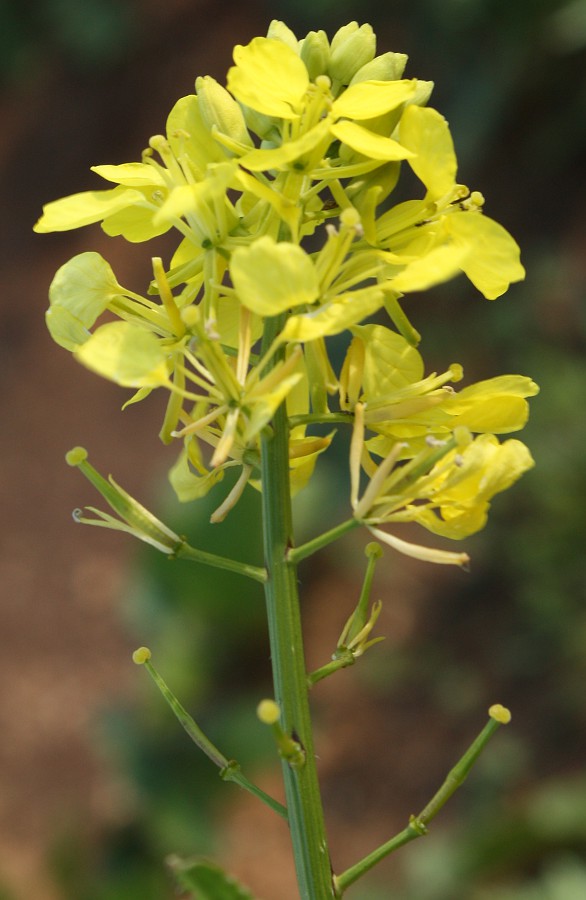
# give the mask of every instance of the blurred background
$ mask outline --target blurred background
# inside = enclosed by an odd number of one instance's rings
[[[165,900],[174,894],[163,860],[171,853],[213,855],[265,900],[294,900],[296,893],[285,829],[233,786],[222,785],[213,767],[190,743],[129,654],[139,644],[149,644],[159,670],[220,747],[275,794],[281,790],[272,745],[253,714],[257,700],[271,692],[262,596],[252,583],[160,558],[122,536],[75,527],[70,509],[97,501],[91,489],[62,459],[70,446],[85,445],[92,461],[201,547],[237,544],[240,558],[258,561],[258,498],[251,493],[223,525],[208,529],[209,507],[177,508],[165,478],[175,453],[159,444],[160,398],[120,411],[126,393],[83,370],[50,341],[43,322],[48,286],[56,269],[73,254],[93,248],[107,256],[122,283],[142,291],[153,249],[106,238],[98,227],[42,237],[30,231],[45,201],[98,185],[88,166],[134,160],[199,73],[224,80],[233,46],[265,32],[271,18],[283,19],[300,36],[323,27],[330,34],[352,19],[373,24],[379,49],[409,53],[408,75],[436,81],[433,103],[450,121],[460,163],[459,180],[487,196],[486,213],[504,224],[521,244],[528,279],[491,304],[462,279],[408,301],[429,369],[460,361],[469,381],[512,371],[532,376],[541,385],[524,438],[538,464],[508,495],[497,498],[487,530],[466,543],[473,561],[471,574],[439,571],[387,554],[378,566],[373,595],[384,600],[380,631],[388,638],[356,666],[314,688],[317,742],[334,867],[340,871],[391,836],[422,808],[483,724],[489,704],[499,701],[513,710],[513,723],[499,733],[465,785],[434,822],[428,840],[415,842],[348,894],[365,900],[577,900],[586,896],[586,417],[586,178],[586,4],[581,0],[360,0],[286,0],[214,3],[203,0],[4,0],[0,6],[1,374],[0,488],[2,517],[0,565],[0,900]],[[355,535],[302,569],[308,662],[311,669],[326,662],[360,589],[366,539]],[[346,496],[344,458],[319,461],[314,494],[301,498],[296,510],[299,534],[309,536],[343,518],[330,496]]]

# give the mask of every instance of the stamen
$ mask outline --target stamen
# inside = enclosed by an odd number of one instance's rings
[[[402,451],[407,445],[402,442],[397,442],[386,457],[382,461],[370,481],[358,505],[355,507],[354,514],[356,518],[360,519],[366,516],[384,487],[384,481],[390,473],[395,465]]]
[[[354,410],[354,419],[349,456],[351,488],[350,495],[351,506],[355,510],[358,504],[358,497],[360,482],[361,461],[365,430],[364,425],[364,409],[365,407],[363,403],[356,403]]]
[[[223,521],[230,510],[234,507],[241,496],[252,472],[252,466],[245,465],[236,483],[223,502],[212,514],[210,518],[210,523],[217,523]]]
[[[397,537],[367,524],[368,530],[378,539],[407,556],[421,560],[438,564],[456,565],[467,571],[470,560],[468,554],[445,551],[411,543]]]

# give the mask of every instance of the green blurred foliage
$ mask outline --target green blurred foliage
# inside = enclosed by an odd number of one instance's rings
[[[57,53],[78,70],[98,70],[112,66],[121,60],[135,42],[137,26],[135,4],[130,0],[33,0],[29,3],[23,3],[18,0],[3,0],[0,9],[0,80],[10,83],[24,77],[50,52]]]

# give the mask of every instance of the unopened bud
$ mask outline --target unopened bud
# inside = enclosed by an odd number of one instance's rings
[[[242,110],[246,124],[250,130],[257,135],[263,140],[274,141],[274,146],[277,146],[280,139],[280,133],[278,127],[278,119],[259,112],[247,106],[242,105]]]
[[[424,107],[428,102],[434,87],[434,81],[426,81],[417,79],[415,91],[414,95],[408,100],[408,104]]]
[[[267,31],[267,38],[272,39],[279,40],[284,43],[296,52],[298,52],[299,42],[293,31],[283,22],[279,20],[272,20]]]
[[[399,80],[402,76],[408,59],[408,55],[400,53],[388,52],[387,53],[377,56],[359,68],[350,81],[351,85],[368,80],[387,81]]]
[[[301,58],[307,68],[310,80],[314,81],[318,76],[326,74],[330,57],[330,51],[329,42],[326,33],[322,30],[317,32],[313,31],[308,33],[301,43]]]
[[[199,108],[204,123],[209,130],[215,126],[221,134],[227,135],[239,143],[252,147],[253,143],[248,131],[242,111],[239,105],[225,88],[210,76],[197,77],[195,85],[199,103]]]
[[[359,26],[354,22],[338,30],[332,41],[328,73],[333,81],[341,85],[348,85],[354,76],[363,66],[372,61],[376,50],[376,37],[371,26],[367,24]]]

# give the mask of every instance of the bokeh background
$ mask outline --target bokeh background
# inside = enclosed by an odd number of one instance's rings
[[[542,385],[525,435],[538,465],[508,496],[498,498],[487,530],[466,543],[474,559],[471,574],[436,571],[387,554],[377,570],[374,593],[384,601],[381,630],[388,638],[356,666],[314,689],[317,738],[334,867],[341,870],[397,831],[422,807],[484,722],[488,705],[498,701],[512,707],[513,723],[499,734],[463,788],[433,823],[430,836],[401,852],[350,893],[361,900],[578,900],[586,896],[586,359],[586,4],[581,0],[361,0],[287,0],[215,3],[204,0],[3,0],[0,10],[1,333],[0,762],[0,899],[13,900],[164,900],[174,895],[163,861],[171,852],[214,855],[265,900],[296,898],[285,830],[232,786],[222,785],[214,769],[188,741],[129,654],[139,644],[151,645],[159,669],[225,752],[238,758],[268,790],[280,791],[272,746],[252,711],[270,687],[262,598],[253,586],[185,564],[172,564],[116,535],[75,527],[69,510],[96,499],[62,458],[75,443],[89,447],[92,461],[202,546],[236,543],[242,558],[258,559],[257,498],[251,494],[221,527],[207,528],[208,508],[178,509],[165,479],[174,454],[157,442],[161,405],[156,398],[120,413],[123,392],[82,370],[50,340],[43,325],[47,288],[55,269],[76,252],[93,248],[108,257],[121,282],[140,291],[148,274],[148,250],[106,238],[97,226],[70,234],[38,236],[30,231],[44,201],[98,184],[88,166],[134,160],[199,73],[224,79],[233,46],[265,32],[271,18],[282,18],[300,35],[323,27],[330,33],[353,18],[373,24],[382,50],[409,53],[408,75],[436,81],[433,103],[449,119],[460,159],[460,180],[485,194],[488,214],[505,224],[521,243],[528,279],[491,304],[462,279],[409,301],[430,369],[460,360],[470,380],[512,371],[530,375]],[[302,569],[308,660],[312,668],[326,661],[359,590],[365,538],[354,536]],[[344,460],[320,461],[314,495],[300,500],[296,513],[300,533],[310,535],[342,518],[334,499],[346,495]]]

